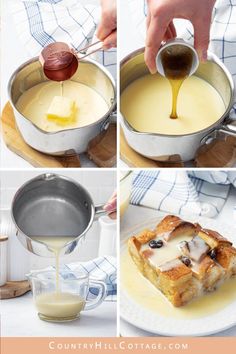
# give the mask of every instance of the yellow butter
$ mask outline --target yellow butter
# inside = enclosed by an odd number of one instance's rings
[[[52,101],[50,105],[46,114],[48,120],[54,121],[55,122],[60,125],[66,125],[71,123],[76,120],[77,107],[74,100],[71,99],[67,97],[59,96],[55,96]]]

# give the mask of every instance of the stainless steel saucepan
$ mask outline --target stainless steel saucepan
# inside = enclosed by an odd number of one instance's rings
[[[13,220],[17,229],[17,236],[24,247],[34,254],[45,257],[53,257],[53,250],[43,242],[36,241],[34,237],[46,237],[50,236],[55,237],[70,237],[70,241],[65,245],[60,254],[62,255],[71,253],[76,247],[81,239],[89,229],[97,217],[105,213],[102,205],[95,206],[91,197],[87,190],[81,185],[70,178],[55,174],[47,173],[38,176],[25,183],[17,192],[13,200],[11,211]]]
[[[205,80],[217,90],[222,97],[225,107],[225,112],[214,124],[203,130],[194,133],[176,136],[136,131],[128,122],[125,117],[121,114],[121,124],[128,144],[136,151],[142,155],[154,160],[161,161],[170,161],[173,156],[173,162],[180,161],[188,161],[194,159],[196,153],[201,143],[205,143],[209,137],[217,136],[216,132],[220,131],[221,135],[232,135],[236,137],[236,131],[235,122],[229,120],[228,115],[233,104],[234,92],[234,84],[231,75],[221,61],[213,53],[208,53],[208,59],[206,63],[199,65],[198,69],[195,73],[195,75]],[[127,56],[121,63],[120,76],[120,85],[121,95],[125,88],[130,84],[137,79],[149,73],[149,72],[144,60],[144,47]],[[208,104],[206,99],[206,105]]]
[[[112,115],[115,111],[116,99],[116,92],[114,80],[108,71],[101,65],[95,61],[90,59],[81,60],[78,68],[71,80],[82,83],[96,90],[104,99],[108,106],[107,113],[95,122],[86,126],[54,132],[47,132],[39,128],[20,112],[16,109],[16,104],[19,98],[25,91],[38,84],[49,80],[44,73],[43,68],[38,57],[36,57],[26,62],[15,71],[9,80],[8,89],[9,98],[12,105],[17,126],[22,136],[26,143],[35,149],[46,154],[62,156],[64,155],[79,154],[86,151],[89,141],[103,131],[107,129]]]

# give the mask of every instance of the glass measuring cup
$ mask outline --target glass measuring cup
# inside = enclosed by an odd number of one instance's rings
[[[40,271],[29,274],[27,276],[31,284],[31,288],[35,305],[40,319],[51,322],[66,322],[78,319],[81,311],[85,311],[93,309],[101,304],[104,300],[106,296],[106,285],[104,282],[92,279],[85,273],[81,271],[64,270],[64,269],[59,272],[59,284],[56,280],[56,271],[52,270]],[[88,299],[89,293],[94,295],[92,300]]]

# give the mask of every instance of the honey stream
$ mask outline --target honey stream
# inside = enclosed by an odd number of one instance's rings
[[[60,89],[62,98],[64,94],[64,88],[63,81],[60,82]]]
[[[180,45],[174,45],[168,47],[162,51],[161,55],[161,59],[164,72],[167,79],[168,79],[172,89],[172,110],[170,116],[170,118],[174,119],[178,118],[177,109],[177,105],[179,92],[182,85],[184,81],[189,75],[191,71],[193,60],[193,51],[189,47]]]

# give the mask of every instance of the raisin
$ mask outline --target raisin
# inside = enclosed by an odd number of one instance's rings
[[[215,260],[217,256],[217,253],[215,249],[212,249],[208,254],[212,260]]]
[[[149,243],[149,247],[154,249],[155,248],[161,248],[163,245],[163,241],[161,240],[151,240]]]
[[[184,256],[183,257],[182,255],[181,260],[186,266],[190,266],[191,265],[191,261],[188,257]]]

